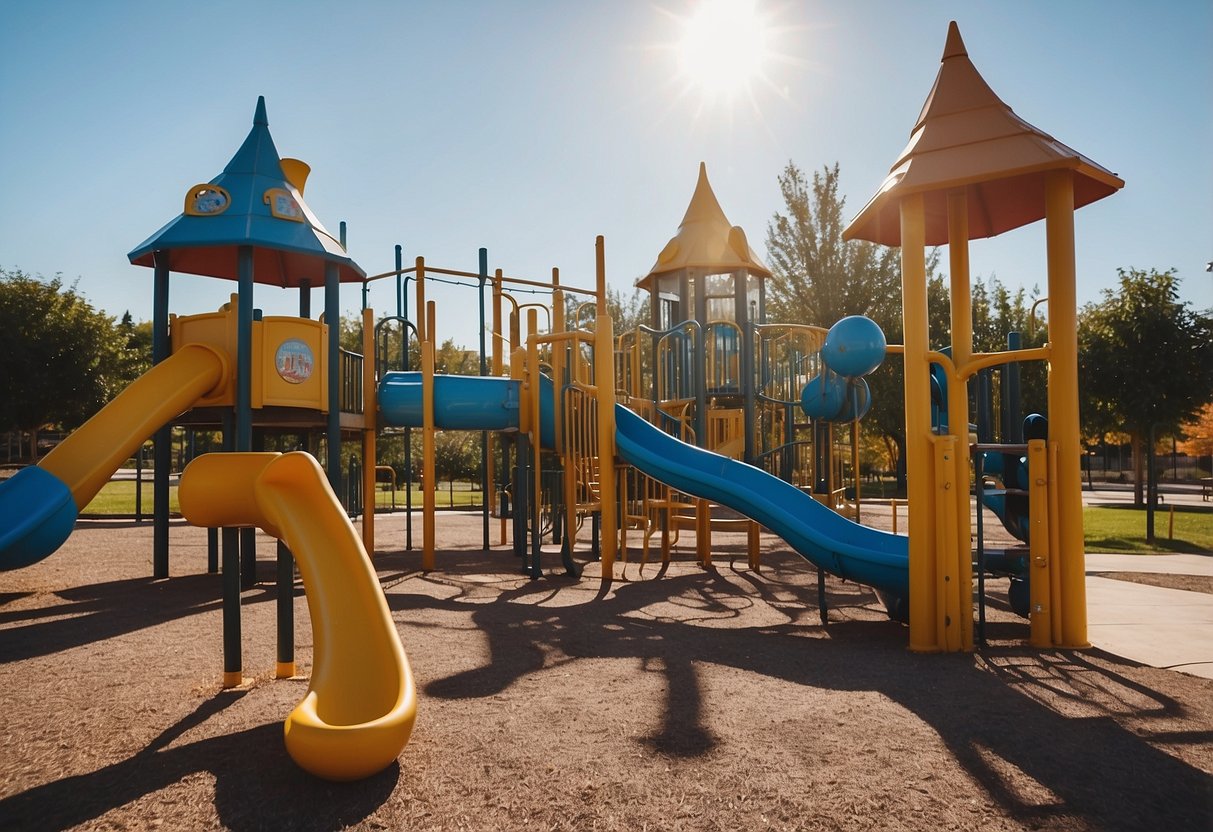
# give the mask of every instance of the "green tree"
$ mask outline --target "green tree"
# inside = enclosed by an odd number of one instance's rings
[[[121,359],[123,363],[123,376],[132,381],[152,367],[152,322],[134,322],[129,311],[125,311],[117,326],[119,336],[123,343],[123,349]]]
[[[903,342],[900,258],[897,250],[863,241],[843,241],[845,199],[839,195],[839,164],[814,172],[811,183],[796,165],[790,161],[778,178],[785,213],[776,213],[767,227],[767,253],[772,276],[768,283],[768,316],[771,321],[829,326],[846,315],[867,315],[882,327],[889,343]],[[864,425],[880,434],[890,457],[895,459],[899,482],[904,487],[905,416],[903,363],[894,357],[868,378],[874,403]],[[947,345],[948,304],[945,283],[938,273],[938,251],[931,251],[928,260],[928,299],[933,337],[936,348]]]
[[[814,172],[811,183],[794,163],[790,161],[778,178],[786,214],[776,213],[768,225],[766,243],[772,276],[768,284],[768,316],[775,320],[828,327],[845,315],[860,314],[887,318],[894,307],[900,315],[900,270],[897,250],[867,242],[843,240],[845,199],[839,196],[839,164]]]
[[[136,336],[137,328],[128,321],[127,329],[115,325],[114,319],[97,310],[71,286],[65,288],[59,275],[49,280],[17,270],[0,269],[0,387],[5,393],[0,399],[0,428],[30,433],[29,460],[37,459],[37,432],[51,426],[71,430],[92,415],[133,379],[143,365]]]
[[[607,286],[607,302],[608,312],[612,317],[615,336],[634,329],[639,325],[649,325],[651,320],[650,311],[650,293],[634,288],[627,295],[611,286]]]
[[[434,352],[434,372],[470,376],[480,375],[480,350],[469,350],[456,344],[454,338],[446,338]],[[341,320],[341,349],[362,354],[362,315],[342,315]],[[390,335],[383,339],[387,353],[387,366],[394,370],[401,368],[399,330],[393,329]],[[421,345],[410,334],[409,343],[409,368],[416,370],[421,368]]]
[[[1182,424],[1194,418],[1213,397],[1213,316],[1195,311],[1178,299],[1179,282],[1172,269],[1164,272],[1119,269],[1119,287],[1104,291],[1103,301],[1083,308],[1079,328],[1079,362],[1081,407],[1089,434],[1115,424],[1129,435],[1133,450],[1135,473],[1135,504],[1143,503],[1144,450],[1152,459],[1154,451],[1152,437],[1178,433]]]
[[[480,432],[445,430],[437,433],[435,439],[435,475],[440,480],[446,480],[453,505],[453,483],[457,480],[478,481],[481,455]],[[421,454],[419,445],[416,454]]]
[[[1037,287],[1028,292],[1022,287],[1012,292],[992,275],[987,282],[977,278],[972,286],[973,348],[975,352],[994,352],[1007,350],[1009,332],[1020,333],[1021,348],[1043,347],[1047,341],[1047,323],[1033,314],[1040,293]],[[1030,413],[1047,414],[1047,364],[1041,361],[1019,363],[1022,412],[1014,415],[1020,419]],[[995,419],[1000,408],[1007,403],[1001,402],[1001,393],[996,387],[993,391],[996,403]]]

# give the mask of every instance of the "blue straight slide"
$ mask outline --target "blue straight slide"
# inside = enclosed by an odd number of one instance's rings
[[[725,505],[755,520],[785,540],[795,551],[815,565],[842,578],[877,588],[892,617],[903,618],[908,595],[908,539],[857,524],[829,509],[798,488],[755,467],[687,444],[665,433],[622,405],[616,405],[616,435],[618,456],[647,475],[685,493]]]

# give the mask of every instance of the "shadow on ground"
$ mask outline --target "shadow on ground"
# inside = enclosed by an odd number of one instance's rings
[[[58,780],[0,801],[0,816],[6,829],[62,830],[75,827],[189,778],[202,775],[214,778],[216,810],[225,829],[242,830],[285,829],[340,829],[359,822],[380,807],[395,788],[401,771],[395,764],[374,777],[351,784],[330,783],[316,779],[295,766],[285,750],[281,724],[277,723],[172,747],[173,740],[236,702],[244,693],[228,691],[206,700],[192,713],[162,734],[137,755],[86,774]]]
[[[1074,821],[1107,830],[1205,828],[1213,810],[1213,778],[1151,744],[1213,743],[1213,731],[1138,736],[1117,721],[1131,712],[1136,719],[1183,718],[1182,705],[1125,675],[1135,665],[1100,651],[1040,651],[998,644],[1001,639],[1022,640],[1023,624],[1009,619],[988,624],[989,647],[976,654],[928,656],[908,652],[904,627],[875,615],[879,603],[868,589],[831,580],[827,600],[835,620],[826,628],[818,624],[815,587],[779,581],[776,569],[758,575],[729,567],[630,582],[615,582],[608,594],[587,592],[584,603],[551,604],[559,591],[576,583],[561,576],[504,588],[486,603],[484,583],[460,578],[502,569],[503,561],[462,552],[443,555],[443,572],[423,576],[406,556],[396,556],[397,578],[388,584],[388,603],[397,613],[433,609],[467,613],[488,643],[491,659],[480,667],[431,682],[424,693],[439,698],[487,697],[554,663],[586,659],[632,659],[665,673],[666,700],[661,730],[641,741],[663,754],[689,758],[714,752],[719,742],[702,717],[702,691],[696,666],[722,665],[816,689],[878,692],[908,709],[938,733],[956,760],[1010,816],[1024,823]],[[759,602],[784,613],[786,624],[704,628],[697,620],[739,618]],[[409,591],[409,578],[463,589],[451,598]],[[1056,799],[1043,803],[1022,793],[1025,776],[1046,788]],[[670,603],[678,605],[677,616],[660,614]]]

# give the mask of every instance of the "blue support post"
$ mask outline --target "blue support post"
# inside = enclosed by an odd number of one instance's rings
[[[699,327],[694,347],[692,372],[696,404],[695,428],[696,434],[696,445],[705,449],[707,445],[706,349],[707,324],[706,275],[697,273],[691,279],[696,281],[695,304],[694,314]]]
[[[325,274],[325,319],[329,332],[327,364],[328,368],[328,409],[326,434],[327,446],[325,470],[331,487],[339,494],[342,476],[340,452],[341,447],[340,418],[340,326],[339,295],[339,266],[333,262],[327,262]]]
[[[235,452],[248,452],[252,450],[252,418],[251,395],[253,301],[254,282],[252,246],[239,246],[237,254],[238,296],[237,301],[237,366],[235,400]],[[255,581],[255,529],[242,529],[239,536],[240,548],[240,588],[245,589],[251,588]]]
[[[404,307],[404,290],[402,270],[402,246],[398,244],[394,248],[395,258],[396,282],[396,304],[397,308],[396,312],[397,316],[402,318],[405,316]],[[405,366],[401,369],[407,369],[407,354],[405,357]]]
[[[153,476],[153,578],[168,578],[169,570],[169,482],[171,463],[171,427],[166,425],[154,433]],[[170,252],[157,250],[153,255],[154,263],[152,357],[153,364],[157,364],[168,358],[171,352],[169,329],[169,294]]]
[[[488,279],[488,270],[487,249],[482,247],[479,252],[479,376],[488,376],[486,348],[485,290]],[[489,492],[488,475],[488,431],[481,431],[481,449],[480,476],[482,500],[482,548],[487,552],[490,547],[490,521],[488,497]]]

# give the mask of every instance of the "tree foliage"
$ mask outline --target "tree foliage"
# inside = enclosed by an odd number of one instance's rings
[[[1194,456],[1213,456],[1213,402],[1208,402],[1199,413],[1180,427],[1185,439],[1178,444],[1178,448],[1187,454]]]
[[[1160,432],[1177,432],[1181,424],[1193,418],[1213,397],[1213,317],[1196,312],[1178,299],[1178,281],[1173,270],[1164,272],[1121,269],[1118,288],[1105,290],[1102,302],[1085,306],[1080,322],[1080,371],[1084,384],[1083,405],[1094,414],[1109,413],[1126,432],[1144,437],[1152,425]]]
[[[32,444],[36,447],[36,433],[45,427],[74,428],[91,416],[147,367],[146,345],[142,331],[126,315],[122,325],[115,325],[114,319],[96,309],[71,286],[65,288],[59,275],[49,280],[17,270],[0,269],[0,387],[5,393],[0,399],[0,429],[33,432]]]
[[[435,475],[440,480],[445,480],[451,489],[456,480],[476,481],[479,477],[479,468],[481,457],[480,432],[451,430],[437,432],[435,439]],[[419,440],[415,451],[419,459],[421,450]]]
[[[768,314],[772,319],[828,327],[845,315],[862,314],[878,320],[900,316],[900,270],[897,250],[862,241],[843,242],[845,199],[839,196],[839,164],[814,172],[811,183],[794,163],[790,161],[778,178],[786,213],[776,213],[768,225],[767,248],[772,275],[768,285]]]
[[[639,325],[649,325],[651,320],[650,311],[650,296],[649,292],[634,288],[627,295],[611,286],[607,286],[607,309],[612,318],[614,334],[618,335],[634,329]]]
[[[799,323],[828,327],[846,315],[867,315],[882,327],[890,344],[902,342],[900,257],[896,250],[865,241],[843,241],[845,199],[839,195],[839,165],[827,166],[809,178],[791,161],[778,178],[785,213],[776,212],[767,228],[768,261],[772,274],[767,286],[768,318],[776,322]],[[886,362],[868,378],[874,403],[864,425],[882,435],[890,454],[904,461],[905,429],[902,363],[896,359]],[[938,254],[932,251],[928,263],[928,297],[933,317],[947,321],[946,288],[937,273]],[[905,474],[899,463],[899,475]]]
[[[767,248],[772,277],[768,284],[768,310],[771,320],[829,326],[846,315],[863,314],[880,324],[889,343],[904,343],[900,260],[899,251],[867,242],[843,240],[845,200],[839,195],[839,165],[823,167],[809,178],[791,161],[778,178],[785,209],[768,224]],[[1009,331],[1019,331],[1023,347],[1041,346],[1046,340],[1046,327],[1032,321],[1032,304],[1040,292],[1010,291],[995,278],[973,280],[971,301],[975,352],[1005,351]],[[865,421],[865,430],[878,432],[890,456],[904,461],[905,433],[903,362],[893,357],[868,378],[874,404]],[[940,271],[939,250],[930,250],[926,261],[928,320],[931,349],[941,350],[952,343],[948,284]],[[1046,369],[1042,361],[1020,364],[1023,412],[1046,412]]]
[[[1079,322],[1079,368],[1082,387],[1080,394],[1084,423],[1089,435],[1099,435],[1117,427],[1130,435],[1139,462],[1144,441],[1151,435],[1176,434],[1184,423],[1192,420],[1213,397],[1213,317],[1195,311],[1178,299],[1178,280],[1173,271],[1118,270],[1119,286],[1105,291],[1102,302],[1085,306]],[[1137,502],[1141,502],[1141,464],[1137,464]]]
[[[444,374],[479,375],[479,350],[468,350],[455,344],[454,338],[448,338],[435,349],[435,373]],[[361,315],[342,316],[340,330],[340,342],[342,349],[361,354],[363,350],[363,329]],[[393,329],[382,339],[386,354],[386,366],[392,370],[401,369],[401,340],[398,329]],[[420,369],[420,344],[410,332],[408,369]]]

